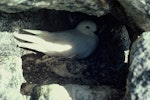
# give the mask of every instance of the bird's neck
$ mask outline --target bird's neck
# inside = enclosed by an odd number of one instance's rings
[[[95,35],[93,32],[87,31],[84,30],[78,27],[77,26],[76,30],[85,35],[89,35],[90,36]]]

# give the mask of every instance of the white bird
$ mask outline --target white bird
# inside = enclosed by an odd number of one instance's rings
[[[31,34],[24,34],[14,33],[14,37],[21,40],[28,41],[26,42],[22,42],[18,43],[18,46],[24,48],[26,48],[38,51],[51,56],[62,56],[70,58],[74,58],[73,57],[80,59],[88,57],[95,49],[97,46],[98,42],[98,38],[94,33],[97,29],[97,27],[95,23],[91,21],[86,20],[79,23],[74,29],[62,31],[53,32],[49,32],[45,31],[37,30],[23,29],[23,31]]]

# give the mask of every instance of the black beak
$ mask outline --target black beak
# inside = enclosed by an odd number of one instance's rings
[[[96,31],[92,33],[96,34],[99,33],[97,32],[99,31]]]

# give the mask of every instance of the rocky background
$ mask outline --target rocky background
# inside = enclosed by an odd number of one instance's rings
[[[150,1],[148,0],[76,0],[1,0],[0,3],[0,54],[0,64],[1,68],[0,73],[0,98],[3,100],[71,100],[120,100],[124,99],[131,100],[149,100],[150,96],[150,82],[149,51],[150,38],[149,34],[150,26]],[[60,57],[49,57],[38,52],[22,49],[17,47],[17,43],[12,34],[14,32],[19,32],[19,29],[27,28],[30,29],[38,29],[52,32],[53,31],[59,31],[73,28],[81,21],[86,19],[95,21],[98,27],[98,31],[97,34],[100,40],[97,48],[91,56],[82,60],[77,60]]]

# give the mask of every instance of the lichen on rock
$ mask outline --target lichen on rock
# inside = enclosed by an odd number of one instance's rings
[[[13,37],[11,33],[7,32],[0,32],[0,63],[0,89],[1,87],[0,94],[0,98],[3,100],[23,100],[24,96],[20,93],[20,87],[23,82],[25,82],[24,78],[23,77],[22,70],[21,65],[22,67],[22,61],[20,57],[19,49],[15,46],[15,42]]]
[[[150,93],[150,66],[149,68],[150,62],[150,46],[149,48],[150,42],[150,32],[146,32],[142,33],[140,37],[134,42],[131,49],[130,60],[130,64],[131,64],[130,66],[128,78],[127,87],[127,93],[126,98],[129,100],[141,100],[141,99],[145,100],[149,100],[150,96],[149,91]]]
[[[0,5],[0,11],[3,11],[11,13],[19,12],[31,9],[39,9],[44,8],[48,9],[63,10],[73,12],[82,12],[90,15],[101,16],[107,14],[109,11],[109,5],[107,1],[108,0],[83,0],[85,1],[81,0],[6,0],[8,1],[4,0],[1,0],[0,3],[1,7]]]

